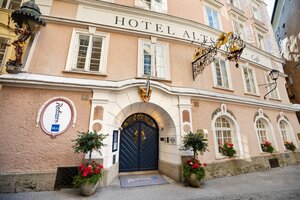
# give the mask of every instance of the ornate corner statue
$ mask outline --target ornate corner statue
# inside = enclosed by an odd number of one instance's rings
[[[11,19],[16,23],[14,31],[17,36],[18,34],[18,39],[16,40],[11,44],[15,46],[15,59],[9,59],[9,60],[6,64],[6,70],[8,73],[12,73],[14,74],[19,73],[22,68],[23,68],[22,59],[26,42],[37,30],[38,32],[40,25],[45,26],[45,22],[40,18],[41,14],[39,7],[36,5],[34,0],[30,0],[24,3],[23,3],[20,9],[13,11],[11,15]],[[8,21],[8,27],[10,22],[10,21],[10,17]]]
[[[213,62],[218,50],[222,47],[221,46],[225,45],[225,50],[226,58],[227,60],[236,62],[236,67],[238,67],[238,61],[243,51],[246,46],[242,39],[238,36],[233,33],[233,32],[226,33],[228,34],[222,33],[215,42],[213,39],[210,43],[205,40],[200,44],[201,46],[208,45],[207,49],[203,47],[202,50],[199,46],[196,50],[194,54],[194,59],[192,63],[193,79],[194,81],[198,74],[202,73],[206,66],[212,63]]]

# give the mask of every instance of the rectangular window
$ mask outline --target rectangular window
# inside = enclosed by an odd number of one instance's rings
[[[269,95],[271,99],[279,99],[278,90],[278,88],[276,88],[276,89],[272,91]],[[270,77],[268,74],[265,75],[266,79],[266,83],[269,84],[273,83],[274,82]],[[267,88],[268,91],[272,90],[275,85],[270,85],[272,86],[268,87]]]
[[[214,63],[213,63],[215,74],[214,73],[215,79],[215,85],[219,87],[229,88],[229,83],[228,76],[227,67],[224,60],[220,59],[215,59]]]
[[[5,38],[0,38],[0,68],[1,70],[1,66],[5,64],[3,63],[5,58],[5,55],[7,47],[6,45],[7,43],[7,39]]]
[[[141,50],[139,58],[140,59],[139,70],[139,76],[144,77],[150,76],[153,77],[163,79],[170,79],[169,74],[168,45],[164,43],[151,43],[151,41],[141,40],[140,38],[139,43]]]
[[[0,0],[1,9],[2,8],[7,8],[5,9],[15,10],[20,8],[22,1],[23,0]]]
[[[244,40],[246,40],[245,27],[245,22],[241,20],[238,16],[234,15],[232,15],[233,25],[234,33],[238,35]]]
[[[209,7],[205,7],[207,16],[208,24],[210,26],[216,29],[220,30],[219,22],[218,17],[218,12],[214,10]]]
[[[86,72],[97,72],[102,74],[106,74],[107,53],[108,49],[108,34],[102,33],[98,33],[96,32],[92,34],[84,31],[74,30],[68,57],[67,66],[67,70],[81,71]]]
[[[257,94],[257,89],[255,88],[257,88],[255,79],[254,70],[250,68],[246,67],[243,67],[243,72],[245,84],[245,89],[247,93],[256,94]]]
[[[261,21],[260,12],[259,14],[259,9],[258,4],[257,6],[256,4],[252,6],[253,16],[254,18],[260,21]]]
[[[158,12],[166,13],[167,11],[167,0],[135,0],[135,5],[144,9],[150,10]]]
[[[258,47],[263,50],[265,50],[264,41],[264,36],[262,34],[258,33],[257,32],[258,43]]]

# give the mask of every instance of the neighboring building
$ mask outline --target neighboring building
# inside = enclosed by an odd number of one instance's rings
[[[269,169],[269,159],[273,158],[272,163],[278,159],[280,167],[299,162],[299,152],[290,153],[285,149],[284,141],[293,141],[299,150],[299,140],[296,136],[300,129],[295,113],[300,107],[290,103],[285,88],[285,75],[282,69],[283,60],[279,57],[270,23],[266,15],[266,4],[260,0],[227,1],[203,0],[109,0],[105,1],[93,0],[36,0],[47,24],[32,39],[24,59],[24,68],[22,74],[0,74],[0,132],[1,136],[0,147],[0,190],[10,192],[31,190],[52,190],[62,167],[72,167],[80,165],[84,159],[84,155],[74,154],[72,146],[78,131],[95,130],[108,134],[101,156],[95,152],[92,158],[99,159],[106,169],[102,185],[109,185],[119,172],[156,170],[177,180],[181,180],[181,162],[184,156],[191,156],[190,152],[180,152],[181,138],[188,132],[206,128],[210,151],[200,156],[200,160],[209,164],[207,168],[207,178],[211,178]],[[195,50],[204,39],[217,39],[222,32],[233,31],[243,38],[247,45],[239,62],[240,67],[236,68],[234,63],[226,61],[223,51],[218,52],[215,61],[193,80],[192,68],[191,64]],[[268,74],[272,69],[279,69],[278,88],[265,98],[268,88],[258,86],[270,82]],[[238,154],[234,159],[229,159],[221,154],[218,143],[233,142]],[[148,75],[151,79],[151,96],[149,101],[143,102],[140,93],[140,87],[145,87]],[[263,152],[260,144],[266,140],[270,141],[276,150],[273,155]],[[9,59],[4,55],[4,60]]]
[[[275,35],[276,40],[279,46],[281,55],[285,61],[283,69],[287,75],[286,80],[286,86],[289,98],[292,103],[296,104],[300,104],[300,54],[299,50],[300,42],[300,27],[298,26],[299,22],[300,14],[300,2],[298,1],[276,0],[272,17],[272,24]],[[298,120],[300,124],[300,112],[297,112]]]

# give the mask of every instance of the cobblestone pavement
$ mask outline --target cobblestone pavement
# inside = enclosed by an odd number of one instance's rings
[[[101,188],[93,195],[89,197],[81,197],[75,189],[66,189],[59,191],[30,192],[24,193],[0,194],[0,200],[71,200],[75,199],[94,200],[98,199],[103,200],[216,200],[296,200],[300,200],[300,165],[299,165],[280,168],[277,168],[266,171],[246,174],[209,180],[206,180],[204,184],[201,188],[195,188],[187,187],[182,184],[166,178],[170,184],[141,187],[136,187],[123,189],[120,187],[119,180],[115,179],[113,183],[109,187]]]
[[[237,194],[225,196],[218,196],[212,197],[202,198],[190,199],[193,200],[299,200],[300,198],[300,190],[286,190],[288,191],[272,192],[266,192],[242,194]]]

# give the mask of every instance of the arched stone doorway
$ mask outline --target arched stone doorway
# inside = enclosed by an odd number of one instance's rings
[[[127,118],[123,123],[120,138],[119,166],[119,171],[122,172],[140,171],[153,170],[158,170],[158,127],[156,123],[153,118],[146,114],[142,113],[135,113]]]

